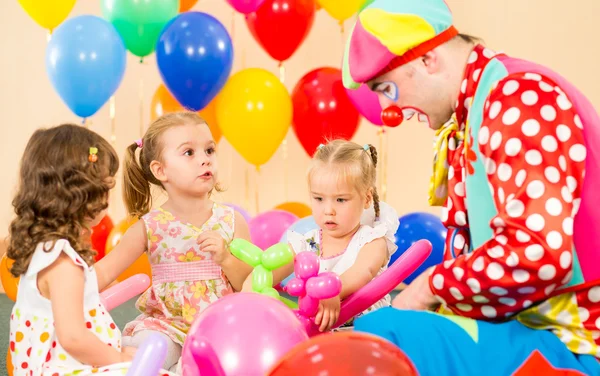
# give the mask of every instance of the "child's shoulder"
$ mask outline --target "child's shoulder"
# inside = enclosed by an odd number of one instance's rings
[[[73,248],[67,239],[58,239],[54,241],[39,242],[35,250],[28,268],[26,275],[34,275],[51,265],[58,259],[61,254],[65,254],[67,256],[76,264],[84,268],[90,267],[86,263]]]

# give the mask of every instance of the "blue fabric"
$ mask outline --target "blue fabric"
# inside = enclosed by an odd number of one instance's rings
[[[555,368],[579,371],[587,375],[600,375],[600,364],[596,358],[590,355],[574,355],[552,332],[530,329],[515,320],[497,324],[454,316],[445,316],[429,312],[415,311],[404,311],[389,307],[380,309],[356,319],[355,330],[380,336],[396,344],[413,362],[421,376],[450,376],[463,375],[508,376],[518,370],[534,351],[538,350]]]

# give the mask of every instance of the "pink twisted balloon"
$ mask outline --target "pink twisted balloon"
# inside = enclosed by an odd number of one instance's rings
[[[294,312],[306,329],[308,335],[313,336],[320,333],[314,322],[314,317],[318,311],[319,300],[331,298],[339,294],[341,290],[341,282],[338,276],[334,273],[329,272],[319,273],[319,259],[315,254],[308,252],[303,252],[296,255],[294,263],[295,278],[291,279],[284,289],[288,294],[299,297],[299,309]],[[432,249],[431,243],[425,239],[416,242],[395,261],[387,270],[350,296],[346,297],[341,303],[340,314],[334,328],[341,326],[350,319],[367,309],[391,291],[397,286],[424,262],[430,254]]]
[[[299,309],[294,311],[305,327],[310,336],[317,334],[318,332],[313,320],[318,310],[320,300],[327,299],[337,296],[341,291],[341,281],[336,273],[328,272],[319,273],[319,259],[314,253],[308,252],[302,252],[297,254],[294,260],[294,271],[296,277],[290,280],[286,286],[285,289],[288,294],[299,297],[298,302]]]

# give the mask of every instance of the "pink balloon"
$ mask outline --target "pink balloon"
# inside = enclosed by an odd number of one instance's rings
[[[341,281],[338,275],[332,272],[323,272],[316,277],[310,278],[306,283],[306,293],[307,295],[321,300],[325,299],[329,299],[336,296],[340,293],[342,286]]]
[[[319,262],[318,258],[314,253],[310,252],[301,252],[295,256],[294,261],[294,272],[296,277],[305,280],[311,277],[317,276],[319,269]]]
[[[187,344],[182,354],[184,360],[182,363],[182,373],[187,376],[226,376],[226,375],[220,364],[219,359],[212,347],[204,337],[200,336],[195,336],[194,338],[185,343]]]
[[[288,283],[285,288],[285,292],[286,290],[290,295],[294,296],[298,296],[303,292],[305,288],[303,280],[298,278],[292,278]]]
[[[101,294],[101,300],[107,311],[109,311],[118,306],[126,302],[137,295],[138,295],[145,291],[150,285],[150,278],[144,274],[139,274],[132,276],[121,282],[105,290]]]
[[[213,303],[197,317],[189,331],[183,349],[182,367],[187,367],[191,364],[202,364],[200,371],[202,376],[217,376],[220,369],[226,376],[264,375],[285,354],[297,344],[308,339],[306,331],[293,312],[277,299],[254,293],[234,293],[226,296]]]
[[[381,118],[382,109],[378,99],[377,94],[372,91],[365,85],[361,85],[359,89],[355,90],[346,89],[351,101],[360,114],[366,118],[370,122],[375,125],[381,126],[384,124]]]
[[[319,305],[319,300],[307,295],[304,295],[299,298],[298,303],[298,308],[299,312],[308,317],[312,317],[317,313]]]
[[[249,226],[251,236],[251,240],[253,244],[264,250],[277,243],[278,243],[282,236],[299,218],[295,215],[286,211],[278,210],[271,210],[260,214],[251,219],[248,224]]]
[[[429,256],[432,250],[432,244],[427,240],[420,240],[416,242],[397,259],[389,268],[366,285],[342,301],[339,318],[334,327],[342,325],[351,318],[362,312],[378,301],[395,288],[425,261]]]
[[[228,3],[237,11],[243,14],[248,14],[256,11],[262,4],[266,0],[227,0]]]

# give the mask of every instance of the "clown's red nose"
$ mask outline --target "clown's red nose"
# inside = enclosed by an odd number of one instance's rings
[[[402,111],[398,106],[393,105],[388,107],[382,111],[381,118],[383,122],[386,126],[392,127],[396,127],[402,123],[404,119]]]

